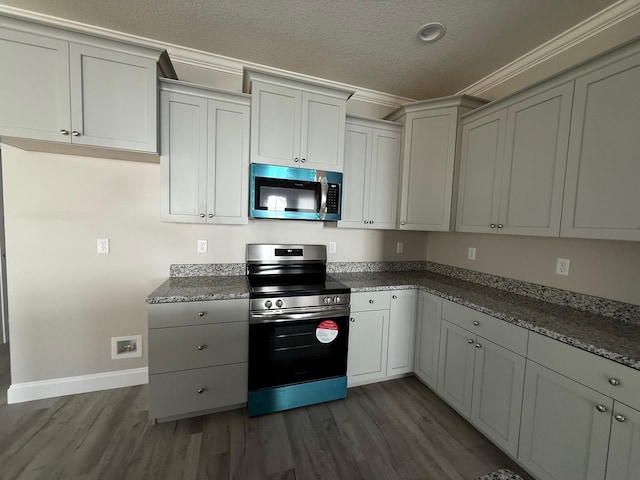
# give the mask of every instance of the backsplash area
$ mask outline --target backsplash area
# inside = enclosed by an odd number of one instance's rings
[[[327,273],[379,272],[386,271],[427,271],[483,285],[505,291],[545,301],[551,303],[565,306],[633,323],[640,323],[640,306],[546,286],[446,265],[428,261],[410,261],[406,262],[328,262],[327,267]],[[230,263],[228,264],[175,264],[170,266],[170,277],[220,276],[245,275],[246,267],[244,263]]]

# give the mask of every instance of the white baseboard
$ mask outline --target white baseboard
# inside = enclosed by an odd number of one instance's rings
[[[10,404],[75,394],[139,385],[148,383],[148,367],[70,377],[66,377],[40,381],[12,384],[7,391],[7,403]]]

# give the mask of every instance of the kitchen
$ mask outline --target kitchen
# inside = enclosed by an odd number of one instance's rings
[[[13,383],[20,384],[130,370],[133,384],[146,366],[146,344],[143,342],[143,357],[112,361],[109,338],[147,332],[147,307],[142,300],[167,278],[169,264],[242,263],[245,259],[245,244],[254,242],[279,243],[283,239],[277,221],[255,221],[242,226],[183,225],[159,222],[160,171],[157,164],[118,161],[17,150],[4,147],[3,154],[5,181],[5,221],[7,228],[8,273],[12,322]],[[638,305],[638,245],[633,242],[448,233],[411,232],[392,230],[346,230],[305,222],[287,222],[287,236],[301,243],[337,243],[336,254],[329,254],[329,262],[427,260],[579,292]],[[571,258],[571,274],[565,278],[554,274],[556,258]],[[354,113],[380,118],[383,108],[359,103]],[[95,255],[95,238],[110,238],[110,255]],[[208,239],[208,253],[196,254],[196,241]],[[467,260],[467,250],[476,247],[477,260]],[[396,254],[397,242],[403,242],[403,254]],[[238,80],[232,89],[241,89]]]

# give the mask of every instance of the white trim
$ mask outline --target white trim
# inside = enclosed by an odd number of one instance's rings
[[[456,95],[466,94],[480,96],[485,92],[513,78],[594,37],[614,27],[620,23],[640,13],[640,0],[620,0],[615,3],[534,49],[515,60],[460,91]]]
[[[182,46],[162,42],[113,30],[13,7],[0,5],[0,12],[24,20],[37,22],[64,29],[73,30],[114,40],[167,50],[172,63],[192,66],[229,75],[235,75],[242,78],[244,67],[282,74],[298,78],[303,81],[321,82],[342,89],[357,91],[351,98],[355,100],[387,107],[394,108],[406,103],[410,103],[416,100],[321,78],[288,71],[269,66],[254,63]]]
[[[77,376],[59,378],[47,380],[12,384],[7,391],[7,403],[10,404],[75,394],[140,385],[148,383],[148,367]]]

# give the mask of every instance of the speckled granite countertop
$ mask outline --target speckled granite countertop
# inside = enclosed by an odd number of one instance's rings
[[[417,288],[482,312],[636,369],[640,371],[640,323],[627,322],[543,301],[428,271],[393,271],[386,272],[332,273],[332,277],[346,284],[355,292]],[[227,276],[173,277],[167,280],[146,299],[148,303],[163,303],[244,298],[250,297],[245,275]]]

